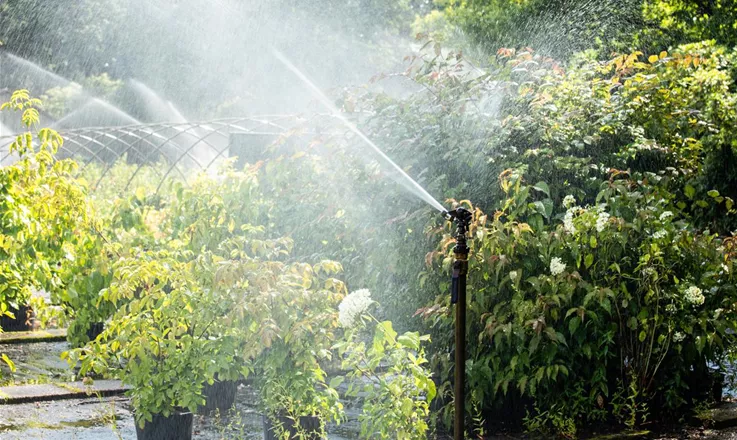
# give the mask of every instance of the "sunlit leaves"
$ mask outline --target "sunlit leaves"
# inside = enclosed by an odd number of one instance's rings
[[[84,187],[74,179],[71,173],[77,168],[71,160],[56,161],[54,154],[63,141],[59,134],[52,130],[44,128],[34,131],[39,121],[36,108],[41,102],[31,97],[25,89],[13,93],[9,101],[0,107],[21,112],[24,125],[29,126],[29,131],[19,134],[10,146],[11,152],[17,154],[18,160],[11,165],[0,167],[0,233],[2,237],[0,247],[0,276],[5,280],[0,295],[0,304],[17,306],[27,303],[32,288],[47,290],[55,299],[64,289],[66,280],[64,276],[65,271],[76,264],[75,242],[84,240],[89,232],[86,228],[89,215],[89,208]]]

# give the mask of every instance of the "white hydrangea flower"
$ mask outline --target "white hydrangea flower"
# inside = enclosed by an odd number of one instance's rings
[[[666,231],[662,229],[652,234],[652,238],[658,240],[663,238],[667,235],[667,231]]]
[[[687,337],[681,332],[675,332],[673,337],[673,341],[677,343],[682,342]]]
[[[550,266],[550,271],[553,276],[556,276],[560,274],[565,270],[566,266],[559,257],[555,257],[551,259]]]
[[[595,209],[597,213],[603,213],[606,208],[607,204],[605,203],[600,203],[602,204],[598,204]]]
[[[678,310],[677,309],[675,305],[671,303],[672,304],[667,304],[665,308],[666,312],[670,313],[674,313]]]
[[[518,275],[517,271],[510,271],[509,276],[511,280],[516,281]]]
[[[574,196],[572,195],[566,195],[562,202],[564,207],[567,208],[571,208],[576,202],[576,200]]]
[[[350,328],[354,326],[357,320],[368,308],[373,302],[370,296],[370,291],[367,289],[360,289],[351,293],[345,297],[338,307],[339,311],[339,324],[345,328]]]
[[[670,211],[665,211],[659,216],[659,220],[662,222],[669,218],[673,216],[673,213]]]
[[[598,232],[602,232],[606,227],[608,223],[611,215],[606,212],[602,211],[598,215],[596,222],[596,229]]]
[[[564,217],[564,228],[567,233],[571,234],[575,234],[576,230],[575,226],[573,222],[574,210],[577,208],[573,207],[568,209]]]
[[[685,300],[694,306],[698,306],[703,304],[705,300],[704,296],[701,289],[695,286],[690,286],[685,292]]]

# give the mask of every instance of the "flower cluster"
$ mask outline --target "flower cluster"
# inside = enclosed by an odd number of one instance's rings
[[[670,211],[665,211],[659,216],[659,220],[662,222],[669,218],[673,216],[673,213]]]
[[[575,234],[576,230],[575,226],[573,222],[573,219],[575,207],[571,208],[569,208],[566,212],[563,222],[564,222],[564,230],[570,234]]]
[[[601,211],[598,215],[596,222],[596,229],[598,232],[602,232],[606,227],[608,223],[610,218],[610,214],[606,213],[608,212]]]
[[[684,338],[687,336],[681,332],[675,332],[673,336],[673,341],[677,343],[681,342],[686,339]]]
[[[671,313],[676,313],[677,309],[675,305],[676,304],[669,303],[671,304],[667,304],[665,308],[666,312]]]
[[[569,208],[573,207],[576,202],[575,196],[571,195],[566,195],[562,203],[565,208]]]
[[[566,266],[559,257],[555,257],[551,259],[550,266],[550,271],[553,276],[556,276],[560,274],[565,270]]]
[[[369,289],[360,289],[351,293],[345,297],[338,307],[339,311],[339,315],[338,320],[340,325],[345,328],[350,328],[354,326],[358,318],[364,313],[373,302]]]
[[[652,234],[652,238],[656,240],[662,239],[663,238],[667,235],[667,231],[661,229]]]
[[[685,300],[689,303],[695,306],[698,306],[703,304],[705,300],[704,296],[701,289],[695,286],[690,286],[685,292]]]
[[[573,195],[567,195],[563,200],[562,204],[567,210],[563,219],[565,231],[570,234],[575,234],[576,230],[573,220],[575,212],[579,207],[575,206],[576,201]]]

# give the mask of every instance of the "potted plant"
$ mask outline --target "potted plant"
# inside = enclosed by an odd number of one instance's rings
[[[107,300],[114,303],[123,302],[99,338],[66,354],[71,364],[80,363],[82,375],[91,372],[118,379],[131,388],[128,393],[134,410],[138,439],[191,439],[192,415],[204,402],[202,391],[205,383],[213,383],[215,376],[236,364],[245,364],[235,358],[239,353],[238,333],[225,333],[227,326],[216,324],[232,321],[232,313],[238,306],[231,301],[237,295],[223,295],[221,291],[203,287],[200,269],[187,253],[171,251],[150,251],[139,253],[136,257],[124,258],[115,264],[113,281],[103,294]]]
[[[65,289],[57,295],[56,300],[61,303],[66,314],[71,320],[67,333],[67,338],[73,347],[79,347],[96,338],[104,330],[104,322],[112,316],[116,309],[115,305],[102,299],[99,293],[109,286],[112,279],[111,259],[105,250],[103,238],[97,235],[90,234],[78,239],[75,265],[68,266],[65,276]]]
[[[102,293],[112,282],[112,262],[126,256],[131,256],[143,249],[155,249],[158,243],[155,237],[159,232],[158,225],[145,221],[148,213],[154,212],[153,217],[161,213],[146,198],[137,192],[136,195],[116,200],[110,208],[96,214],[89,222],[92,227],[89,233],[80,235],[76,240],[75,261],[68,265],[63,275],[64,287],[56,296],[55,300],[61,304],[72,322],[68,329],[67,338],[74,347],[82,346],[87,342],[96,338],[103,330],[104,324],[121,304],[121,299],[116,303],[106,300]]]
[[[330,421],[339,422],[343,415],[343,409],[334,386],[328,382],[323,366],[331,360],[337,322],[335,308],[345,291],[345,285],[331,276],[341,270],[341,266],[334,262],[325,261],[313,266],[298,263],[283,267],[282,272],[270,288],[261,294],[268,301],[269,319],[260,329],[261,340],[266,349],[254,361],[256,381],[260,394],[260,405],[264,415],[265,439],[325,439],[325,424]]]
[[[32,311],[28,306],[32,290],[45,290],[52,293],[59,291],[63,284],[62,274],[65,267],[75,260],[74,242],[86,226],[88,211],[84,187],[72,176],[77,164],[70,160],[56,160],[54,156],[63,141],[57,132],[47,128],[32,132],[39,122],[38,99],[31,98],[27,90],[20,90],[13,93],[9,101],[0,106],[0,110],[9,109],[20,112],[23,125],[27,128],[27,132],[20,135],[9,146],[10,151],[19,159],[11,165],[0,167],[0,256],[0,315],[3,319],[0,323],[6,330],[28,330]]]
[[[344,331],[343,337],[335,345],[345,371],[350,372],[345,376],[348,381],[346,396],[362,399],[362,412],[359,417],[361,425],[360,438],[414,440],[426,439],[429,428],[430,406],[436,395],[436,386],[427,367],[422,343],[429,340],[429,335],[422,336],[416,332],[408,332],[398,335],[390,321],[379,321],[368,310],[374,303],[367,289],[359,289],[344,298],[339,307],[339,322]]]

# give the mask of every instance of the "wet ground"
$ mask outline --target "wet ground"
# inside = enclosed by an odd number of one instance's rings
[[[0,406],[0,440],[29,440],[33,439],[56,440],[76,439],[81,440],[135,440],[136,436],[133,416],[126,397],[88,398]],[[238,391],[236,403],[231,411],[224,415],[194,416],[193,439],[202,440],[254,440],[263,438],[263,430],[262,419],[253,405],[254,399],[253,391],[245,386],[241,386]],[[329,440],[344,440],[356,438],[357,424],[348,422],[338,427],[329,426]]]
[[[4,384],[10,381],[17,384],[22,383],[42,383],[67,381],[72,380],[68,364],[60,358],[62,352],[68,350],[68,342],[35,342],[20,344],[0,344],[0,353],[6,354],[14,363],[17,371],[11,375],[9,369],[5,363],[0,362],[0,384]]]
[[[136,439],[134,421],[128,400],[123,396],[107,397],[88,397],[46,402],[0,405],[0,440],[65,440],[69,439],[90,440],[103,440]],[[6,353],[15,363],[18,371],[10,377],[7,367],[0,365],[3,381],[17,384],[62,383],[72,379],[67,364],[58,356],[69,347],[66,342],[36,342],[19,344],[0,344],[0,353]],[[225,415],[195,416],[193,431],[195,440],[254,440],[263,438],[263,428],[262,419],[255,406],[257,399],[252,388],[241,384],[238,390],[235,407]],[[672,429],[665,433],[631,437],[612,435],[588,435],[584,437],[602,440],[611,440],[629,438],[644,438],[662,440],[737,440],[737,426],[719,430],[685,427]],[[340,440],[355,439],[359,430],[357,419],[359,409],[351,407],[345,402],[348,420],[339,426],[329,425],[329,440]],[[518,440],[531,438],[523,434],[491,436],[487,440]],[[727,410],[727,416],[737,420],[737,403]],[[734,396],[734,390],[725,389],[725,394]]]

